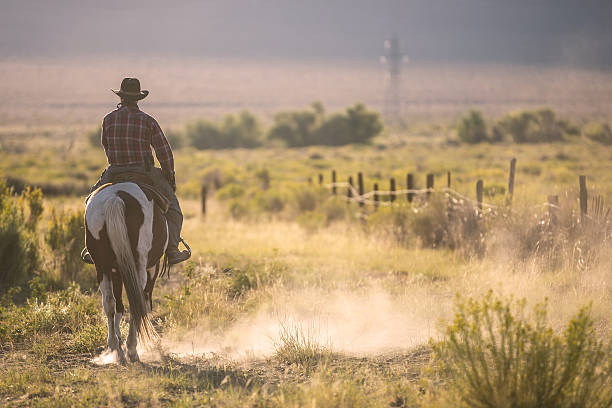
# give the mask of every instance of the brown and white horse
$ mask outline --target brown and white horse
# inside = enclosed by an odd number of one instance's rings
[[[138,336],[143,341],[152,340],[156,335],[149,316],[151,305],[150,292],[160,266],[160,260],[166,249],[168,240],[168,231],[165,217],[147,197],[137,184],[128,182],[99,187],[88,199],[85,212],[86,246],[95,264],[103,305],[108,321],[108,333],[107,346],[112,351],[116,351],[122,364],[126,361],[122,346],[120,323],[125,310],[122,300],[122,287],[125,286],[130,308],[130,325],[127,340],[127,353],[131,361],[138,361],[139,357],[136,349]]]

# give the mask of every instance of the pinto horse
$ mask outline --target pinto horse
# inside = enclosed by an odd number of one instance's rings
[[[122,300],[122,287],[125,287],[130,309],[130,325],[127,340],[127,354],[131,362],[140,360],[136,349],[138,337],[143,343],[155,338],[156,334],[149,317],[151,309],[151,296],[153,284],[160,270],[161,259],[166,249],[168,241],[168,230],[165,217],[159,208],[147,196],[138,185],[132,182],[103,185],[91,194],[86,203],[85,219],[86,237],[86,246],[95,264],[99,286],[102,293],[102,304],[108,320],[108,332],[107,345],[109,350],[116,351],[122,365],[126,362],[122,346],[120,323],[125,310]],[[164,262],[162,269],[166,267]]]

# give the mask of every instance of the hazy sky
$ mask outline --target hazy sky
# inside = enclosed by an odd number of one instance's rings
[[[165,0],[102,1],[98,0],[0,0],[0,56],[150,55],[207,57],[356,58],[374,60],[383,53],[382,40],[395,32],[401,41],[403,51],[414,61],[423,60],[536,63],[612,67],[612,1],[544,0],[294,0]]]

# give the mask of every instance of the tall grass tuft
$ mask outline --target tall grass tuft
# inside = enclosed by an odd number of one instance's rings
[[[315,327],[305,327],[299,323],[283,323],[280,327],[279,338],[275,343],[275,357],[282,362],[289,364],[296,364],[297,366],[309,369],[326,360],[331,353],[329,347],[320,344]]]
[[[480,301],[470,299],[457,301],[454,321],[445,328],[443,340],[432,344],[438,371],[444,381],[446,393],[442,395],[449,405],[474,408],[483,407],[609,407],[612,403],[612,386],[609,381],[612,370],[612,351],[611,346],[597,339],[588,308],[583,308],[571,319],[563,333],[558,334],[546,324],[547,308],[546,303],[537,305],[529,319],[524,313],[525,301],[516,302],[497,298],[490,292]]]
[[[0,293],[13,286],[24,284],[32,277],[40,261],[36,235],[36,227],[42,213],[42,196],[40,190],[27,188],[23,191],[20,196],[16,196],[3,180],[0,180]]]
[[[52,252],[52,257],[55,267],[60,273],[61,280],[65,283],[82,280],[79,273],[84,269],[84,265],[80,258],[80,252],[84,245],[83,211],[79,210],[62,212],[57,213],[53,208],[48,228],[45,236],[45,241]]]

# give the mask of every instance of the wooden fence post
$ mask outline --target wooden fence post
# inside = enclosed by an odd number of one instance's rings
[[[588,211],[587,204],[588,197],[586,183],[586,177],[585,175],[581,175],[579,176],[580,198],[581,219],[581,223],[584,223]]]
[[[513,199],[514,187],[515,178],[516,164],[516,158],[512,158],[510,162],[509,180],[508,183],[508,194],[507,205],[511,205]]]
[[[206,213],[206,207],[207,191],[207,187],[206,185],[202,185],[201,192],[201,207],[202,215],[205,215]]]
[[[481,211],[483,207],[482,202],[483,204],[483,182],[482,180],[478,180],[476,186],[476,193],[478,206],[479,212]]]
[[[407,180],[406,186],[407,184],[407,189],[410,190],[414,189],[414,179],[413,174],[408,173],[410,174],[407,174],[406,182]],[[410,192],[407,193],[407,198],[408,202],[412,202],[413,201],[414,193]]]
[[[390,201],[392,204],[395,200],[395,193],[394,195],[396,188],[395,180],[396,179],[392,178],[390,180],[390,189],[391,193],[390,197]]]
[[[434,175],[432,174],[427,174],[426,179],[426,187],[428,190],[434,188]],[[428,200],[432,192],[429,191],[426,193]]]
[[[353,180],[352,176],[349,176],[348,178],[348,182],[349,186],[347,188],[347,197],[349,198],[348,202],[350,205],[351,200],[350,199],[352,198],[353,194],[352,195]]]
[[[336,183],[336,171],[334,170],[332,170],[332,194],[335,195],[337,194],[337,191],[335,183]]]
[[[548,207],[550,222],[551,225],[556,225],[557,221],[557,208],[559,201],[558,195],[549,195],[548,198]]]
[[[321,185],[323,184],[323,180],[324,180],[323,174],[320,173],[318,176],[318,181],[320,186]]]
[[[379,205],[378,189],[378,184],[376,183],[375,182],[373,187],[374,193],[374,207],[376,211]]]
[[[449,191],[446,192],[447,204],[447,217],[450,223],[453,221],[453,212],[452,199]],[[451,185],[451,173],[449,170],[447,173],[447,189],[451,190],[450,189]]]
[[[359,206],[362,207],[364,206],[363,198],[364,192],[364,185],[363,176],[362,172],[359,172],[358,175],[358,190],[360,197]]]

